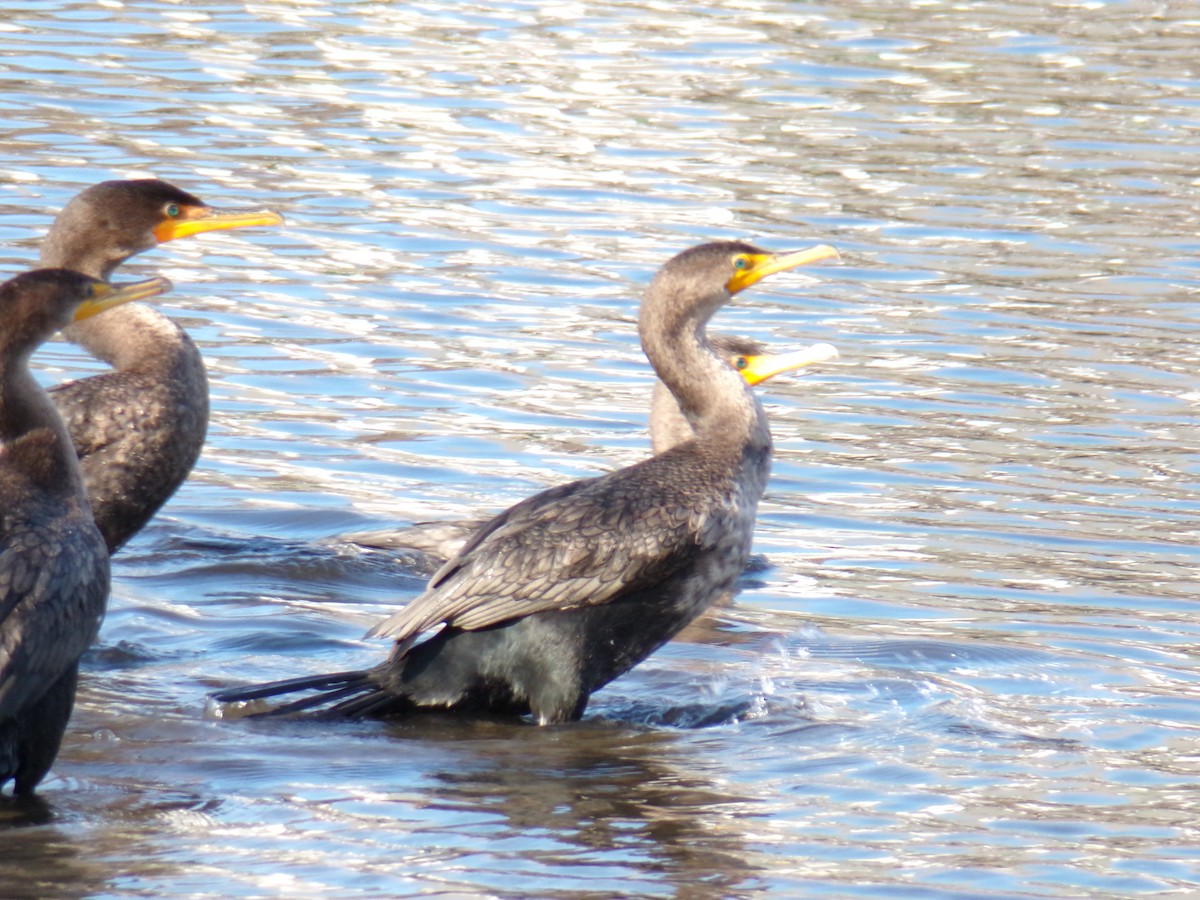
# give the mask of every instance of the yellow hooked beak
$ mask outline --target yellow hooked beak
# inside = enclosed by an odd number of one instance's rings
[[[838,258],[838,253],[833,247],[826,245],[820,245],[805,250],[782,254],[760,253],[748,253],[739,255],[735,260],[736,270],[725,286],[732,296],[772,274],[826,259]]]
[[[282,216],[270,210],[248,211],[222,211],[209,206],[179,205],[172,204],[168,209],[163,220],[152,232],[160,243],[201,233],[255,226],[269,226],[282,224],[284,220]]]
[[[162,276],[118,286],[97,282],[92,285],[90,296],[78,305],[74,318],[77,322],[91,317],[111,308],[125,303],[147,299],[169,292],[172,288],[171,282]]]
[[[779,374],[837,358],[839,354],[835,347],[826,343],[820,343],[794,352],[776,355],[766,354],[751,356],[740,356],[735,361],[735,367],[751,387]]]

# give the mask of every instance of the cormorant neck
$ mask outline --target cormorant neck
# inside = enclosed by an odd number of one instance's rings
[[[691,439],[693,435],[691,426],[682,414],[670,392],[661,380],[656,380],[653,388],[650,409],[650,433],[652,452],[655,456],[679,444]]]
[[[28,365],[29,354],[4,354],[0,359],[0,443],[8,443],[43,423],[46,418],[53,415],[53,408],[47,413],[48,397],[29,372]]]
[[[683,416],[697,435],[707,442],[727,440],[741,443],[759,426],[766,430],[761,410],[744,379],[720,359],[708,342],[704,332],[707,321],[727,296],[713,298],[713,303],[682,310],[677,307],[652,306],[653,313],[642,317],[639,328],[644,351],[666,389],[673,395]]]
[[[95,356],[118,370],[126,370],[148,364],[156,359],[173,359],[184,353],[195,353],[195,346],[179,326],[166,316],[149,306],[139,303],[128,303],[67,327],[61,332],[67,339],[82,346]]]
[[[41,489],[63,494],[82,493],[82,480],[75,461],[75,452],[62,420],[47,393],[32,376],[27,366],[28,354],[16,354],[14,358],[6,358],[0,370],[0,451],[6,455],[9,464],[14,466]]]

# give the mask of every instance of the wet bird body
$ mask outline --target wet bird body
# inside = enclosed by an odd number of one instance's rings
[[[653,653],[733,585],[749,554],[756,510],[770,471],[771,439],[765,415],[743,378],[715,354],[703,336],[708,318],[736,292],[771,273],[833,254],[829,249],[777,257],[743,243],[706,244],[673,257],[654,277],[643,304],[638,328],[646,354],[690,425],[694,436],[669,450],[619,471],[542,491],[487,522],[433,577],[424,593],[369,633],[397,641],[388,660],[375,668],[228,691],[215,695],[218,701],[246,701],[304,690],[323,691],[270,711],[279,715],[318,708],[333,716],[380,716],[428,708],[525,715],[544,725],[580,718],[591,694]]]
[[[95,518],[111,553],[116,551],[146,524],[186,478],[198,458],[206,435],[209,410],[207,376],[200,352],[186,332],[165,315],[146,305],[130,304],[67,328],[63,334],[112,367],[111,371],[57,386],[50,393],[66,424],[79,457]],[[277,214],[265,211],[243,212],[216,210],[185,191],[155,178],[97,183],[73,198],[57,217],[41,246],[41,261],[44,266],[67,268],[105,281],[123,261],[162,242],[209,231],[282,222]]]
[[[0,786],[13,779],[18,795],[31,792],[53,763],[73,705],[79,658],[97,636],[109,589],[109,556],[102,537],[93,522],[76,456],[63,424],[47,394],[33,378],[27,366],[31,352],[54,331],[66,324],[82,302],[96,308],[96,295],[105,291],[111,299],[122,296],[94,279],[66,270],[39,270],[16,277],[0,287],[0,505]],[[159,293],[168,284],[160,279],[145,283]]]

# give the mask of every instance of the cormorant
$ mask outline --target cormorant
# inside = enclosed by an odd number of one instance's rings
[[[653,653],[731,587],[748,559],[757,507],[769,474],[772,447],[766,416],[747,383],[715,353],[704,335],[708,318],[734,295],[768,275],[837,255],[826,245],[780,256],[742,242],[715,242],[688,249],[669,260],[650,282],[640,311],[639,330],[645,354],[691,425],[695,436],[668,451],[618,471],[544,490],[491,519],[432,578],[422,594],[367,635],[396,641],[389,659],[376,667],[229,690],[213,695],[217,702],[245,702],[301,691],[322,691],[260,714],[285,714],[320,708],[327,717],[387,716],[425,709],[531,716],[540,725],[580,719],[591,694]]]
[[[109,592],[109,555],[90,511],[77,457],[58,412],[27,367],[31,353],[57,329],[125,302],[153,297],[170,289],[170,283],[161,277],[118,288],[66,269],[41,269],[19,275],[0,286],[0,681],[0,788],[12,778],[16,795],[31,793],[54,761],[73,705],[79,659],[97,635]]]
[[[710,339],[711,346],[728,365],[738,371],[750,386],[756,386],[777,375],[837,358],[838,352],[832,345],[821,343],[783,354],[772,354],[760,343],[745,337],[718,335]],[[652,452],[657,455],[694,437],[694,430],[665,383],[657,379],[652,392],[650,411],[650,435]]]
[[[207,429],[208,409],[207,379],[202,357],[190,337],[167,316],[146,305],[129,305],[65,329],[65,336],[112,366],[112,371],[55,386],[50,393],[65,421],[80,460],[93,513],[111,554],[142,528],[186,478],[199,455]],[[56,218],[41,246],[41,265],[69,269],[106,281],[121,262],[160,243],[204,232],[282,223],[282,217],[271,211],[220,211],[171,184],[156,179],[110,180],[88,188],[72,199]]]

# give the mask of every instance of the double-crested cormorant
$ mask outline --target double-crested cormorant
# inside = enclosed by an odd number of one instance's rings
[[[711,337],[711,346],[726,363],[740,373],[746,382],[753,387],[777,375],[836,358],[838,354],[836,348],[828,344],[817,344],[784,354],[769,354],[762,344],[745,337],[721,335]],[[660,378],[655,383],[651,397],[650,420],[650,436],[653,454],[660,454],[692,438],[695,434],[692,425],[683,414],[673,395]]]
[[[423,709],[531,715],[540,725],[575,720],[584,713],[590,694],[631,668],[671,638],[733,584],[748,558],[757,506],[770,472],[771,440],[765,414],[746,382],[714,352],[704,336],[709,317],[735,294],[770,274],[836,255],[828,246],[779,256],[738,241],[693,247],[668,261],[651,282],[641,308],[639,330],[644,351],[694,430],[694,437],[668,451],[616,472],[542,491],[492,519],[432,577],[425,592],[367,634],[396,640],[389,659],[372,669],[296,679],[217,693],[218,702],[249,701],[305,690],[323,691],[269,711],[284,714],[321,707],[327,716],[381,716]],[[441,629],[418,643],[426,630]]]
[[[59,385],[50,393],[65,421],[80,460],[93,513],[110,552],[114,552],[143,527],[186,478],[202,449],[208,418],[208,383],[201,355],[190,337],[167,316],[146,305],[129,305],[68,328],[64,335],[113,367],[113,371]],[[60,212],[41,245],[41,262],[44,266],[70,269],[104,281],[127,258],[169,240],[210,231],[282,223],[282,217],[271,211],[222,211],[165,182],[155,179],[105,181],[81,192]]]
[[[22,274],[0,285],[0,718],[0,788],[13,778],[15,794],[30,794],[54,762],[73,704],[79,658],[97,635],[109,591],[109,556],[89,508],[77,458],[59,414],[28,369],[29,356],[57,329],[117,304],[162,294],[171,284],[160,278],[116,288],[79,273],[61,269],[44,269]]]
[[[486,518],[434,522],[418,522],[404,528],[355,532],[343,535],[337,540],[373,549],[417,551],[428,558],[443,561],[454,555],[472,534],[488,522]],[[837,349],[828,344],[818,344],[784,354],[770,354],[763,345],[749,338],[715,334],[710,339],[711,348],[730,366],[740,373],[750,386],[755,386],[775,376],[837,357]],[[653,454],[661,453],[691,438],[694,433],[691,425],[683,415],[673,396],[660,379],[656,381],[652,392],[649,430]]]

